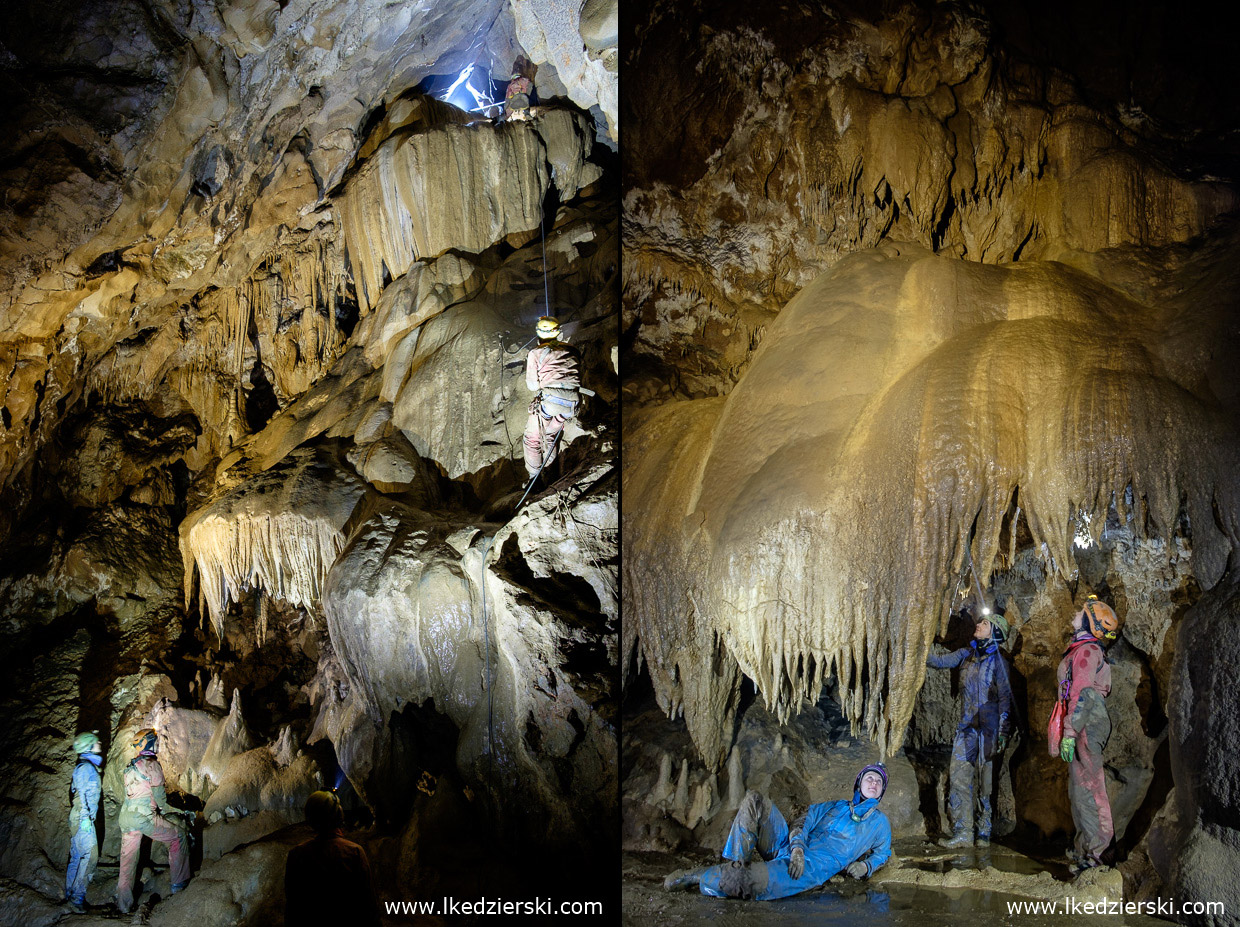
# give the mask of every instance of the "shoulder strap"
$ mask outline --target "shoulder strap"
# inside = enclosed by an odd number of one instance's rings
[[[88,765],[86,760],[79,759],[74,768],[70,783],[70,792],[71,798],[77,795],[76,780],[76,771],[84,765]]]
[[[1060,687],[1060,699],[1065,702],[1068,700],[1068,695],[1070,691],[1073,677],[1073,661],[1069,659],[1067,669],[1067,675]],[[1075,654],[1075,652],[1084,646],[1092,644],[1101,647],[1095,639],[1080,639],[1082,640],[1072,641],[1064,652],[1064,656],[1068,657]]]

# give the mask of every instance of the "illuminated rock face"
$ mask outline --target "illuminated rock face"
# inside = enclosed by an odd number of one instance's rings
[[[1181,644],[1226,634],[1240,526],[1240,398],[1227,367],[1237,348],[1237,159],[1224,139],[1240,122],[1235,106],[1203,107],[1175,74],[1179,29],[1152,6],[1129,5],[1134,20],[1159,24],[1140,42],[1112,38],[1107,4],[1049,14],[1008,4],[937,6],[802,5],[774,21],[726,1],[690,21],[658,1],[641,7],[624,62],[643,87],[626,95],[625,317],[629,341],[623,493],[626,686],[642,709],[626,719],[625,839],[637,850],[717,843],[733,784],[761,780],[790,797],[836,773],[834,751],[854,747],[823,706],[834,706],[896,763],[912,762],[921,785],[925,832],[944,827],[945,756],[960,717],[958,676],[924,669],[927,652],[965,645],[972,630],[952,614],[967,597],[1006,600],[1023,735],[1000,772],[997,827],[1050,837],[1071,828],[1064,763],[1048,756],[1043,733],[1072,616],[1090,592],[1114,603],[1126,626],[1112,650],[1111,738],[1104,757],[1125,881],[1208,900],[1234,868],[1231,777],[1229,644],[1190,658]],[[653,118],[674,99],[676,120]]]
[[[677,391],[692,396],[713,395],[734,385],[766,326],[789,298],[844,256],[894,238],[973,262],[992,263],[1053,257],[1063,249],[1094,251],[1131,244],[1153,246],[1188,241],[1238,205],[1235,186],[1206,168],[1219,128],[1183,122],[1206,115],[1225,125],[1233,110],[1187,115],[1188,89],[1150,83],[1092,88],[1075,79],[1070,64],[1116,72],[1166,73],[1120,39],[1086,43],[1092,51],[1073,58],[1048,16],[997,7],[989,13],[958,5],[922,10],[910,4],[882,11],[827,5],[787,11],[777,23],[758,21],[739,4],[719,3],[705,21],[668,15],[668,4],[649,3],[625,52],[626,66],[641,90],[626,96],[627,159],[625,284],[636,297],[626,305],[626,326],[640,319],[635,346],[639,358],[693,357],[678,369]],[[1204,147],[1177,170],[1165,156],[1196,136]],[[1150,23],[1176,55],[1173,24]],[[1076,14],[1065,9],[1061,33],[1075,35]],[[1127,70],[1115,66],[1099,47],[1134,61]],[[1065,58],[1053,72],[1040,57],[1058,52]],[[1128,15],[1161,19],[1159,12],[1143,9]]]
[[[889,750],[899,749],[921,683],[928,644],[942,623],[966,561],[965,544],[975,531],[973,559],[985,579],[1000,555],[1000,534],[1027,530],[1049,581],[1065,581],[1075,572],[1074,537],[1105,520],[1110,507],[1139,534],[1169,540],[1176,534],[1182,494],[1193,533],[1193,572],[1204,589],[1217,583],[1238,541],[1235,411],[1210,393],[1193,392],[1209,371],[1184,360],[1208,357],[1206,346],[1227,342],[1231,315],[1226,302],[1146,306],[1064,265],[1028,262],[993,268],[933,255],[916,246],[887,246],[847,258],[791,301],[772,326],[743,378],[727,398],[666,406],[632,430],[636,447],[663,428],[701,442],[669,466],[656,455],[640,454],[626,489],[626,522],[634,539],[624,569],[642,604],[627,634],[638,640],[666,707],[681,705],[705,755],[722,762],[727,718],[717,710],[737,676],[721,672],[709,688],[700,679],[706,658],[690,641],[714,640],[784,718],[805,697],[816,699],[824,678],[838,675],[845,712]],[[667,572],[669,560],[682,589],[651,590],[645,577]],[[685,595],[694,603],[694,625],[683,631]]]
[[[3,23],[31,76],[4,145],[8,196],[0,207],[0,300],[5,320],[0,336],[0,366],[9,371],[0,444],[0,485],[56,430],[60,414],[89,390],[114,398],[148,394],[166,380],[208,423],[207,453],[226,447],[245,431],[246,399],[254,372],[261,372],[282,406],[331,366],[342,344],[335,319],[378,297],[376,280],[361,272],[354,287],[345,285],[341,225],[368,231],[357,211],[370,205],[365,176],[383,171],[395,152],[375,150],[391,131],[429,123],[440,129],[401,144],[403,193],[388,186],[387,202],[410,201],[418,222],[404,233],[429,257],[448,247],[481,251],[508,232],[537,228],[537,205],[552,170],[563,200],[590,181],[577,168],[589,120],[570,131],[560,115],[549,113],[542,133],[525,125],[466,132],[462,119],[400,97],[424,76],[487,61],[499,75],[520,51],[511,7],[494,0],[474,0],[396,11],[374,0],[316,0],[290,11],[265,3],[244,14],[199,3],[183,3],[162,25],[139,3],[97,5],[85,0],[3,12]],[[528,51],[554,85],[578,91],[575,74],[554,75],[573,58],[561,50],[558,63]],[[523,23],[558,28],[559,9],[523,5]],[[615,71],[604,74],[606,122],[615,130]],[[60,81],[49,73],[99,72],[100,83]],[[439,174],[415,166],[451,154],[456,168]],[[339,197],[341,181],[360,164],[351,195]],[[449,187],[467,198],[454,221]],[[382,132],[375,138],[366,123],[377,112]],[[388,261],[389,279],[407,270]],[[247,339],[251,321],[260,337]]]
[[[352,806],[402,834],[417,800],[468,808],[473,834],[522,836],[582,853],[602,846],[615,813],[617,574],[617,235],[612,155],[594,143],[616,140],[615,71],[593,67],[616,56],[605,5],[567,24],[591,37],[566,53],[521,45],[512,4],[491,0],[395,5],[370,0],[163,4],[70,2],[0,11],[6,69],[23,91],[0,143],[0,625],[15,660],[37,667],[1,687],[0,740],[21,744],[0,762],[0,876],[58,896],[46,859],[63,862],[72,733],[98,728],[106,746],[104,856],[117,853],[116,810],[134,733],[154,726],[175,800],[200,810],[204,856],[223,857],[203,885],[205,905],[234,897],[232,850],[300,820],[309,792],[342,783]],[[583,382],[598,393],[565,434],[560,461],[517,514],[524,479],[521,439],[531,395],[524,381],[525,343],[539,314],[556,313],[582,354]],[[482,64],[497,78],[522,53],[539,69],[542,105],[502,125],[418,93],[422,80]],[[375,866],[379,879],[427,878],[408,853]],[[279,892],[280,844],[257,852],[267,890]],[[521,10],[523,28],[559,29],[557,6]],[[417,831],[424,851],[462,839],[446,822]],[[259,924],[272,898],[240,906]],[[2,899],[0,922],[22,917]]]

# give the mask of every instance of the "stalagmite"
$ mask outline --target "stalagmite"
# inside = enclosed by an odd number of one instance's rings
[[[662,753],[661,757],[657,782],[654,788],[647,797],[647,802],[652,805],[657,805],[672,798],[675,792],[671,779],[672,761],[670,754]]]
[[[221,781],[233,757],[245,752],[253,746],[253,739],[242,715],[240,690],[234,689],[229,714],[219,722],[199,764],[199,773],[218,786]]]
[[[682,760],[672,803],[672,811],[674,815],[682,818],[688,813],[689,791],[689,762],[687,757]]]
[[[685,825],[691,829],[697,826],[699,822],[707,819],[713,803],[716,790],[716,777],[712,775],[704,781],[698,784],[695,790],[693,800],[684,818]]]
[[[739,807],[746,790],[743,777],[742,764],[738,745],[733,745],[727,765],[728,786],[727,811],[734,811]]]

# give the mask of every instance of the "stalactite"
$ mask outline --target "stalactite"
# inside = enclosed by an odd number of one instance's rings
[[[1240,443],[1219,404],[1182,386],[1158,354],[1204,358],[1186,343],[1168,347],[1161,317],[1067,267],[1029,264],[985,269],[902,247],[901,255],[866,253],[847,259],[793,300],[774,322],[745,375],[727,399],[676,403],[628,420],[624,500],[626,640],[639,639],[661,706],[670,713],[682,704],[690,733],[711,769],[726,760],[731,734],[726,714],[737,668],[753,680],[774,715],[786,722],[804,699],[817,700],[829,669],[838,678],[841,707],[853,726],[891,751],[898,749],[924,675],[924,658],[971,553],[982,587],[1000,555],[1000,537],[1014,499],[1049,567],[1066,581],[1074,563],[1072,545],[1079,518],[1098,525],[1132,487],[1134,531],[1170,539],[1183,510],[1192,534],[1193,570],[1204,589],[1219,581],[1240,534],[1240,501],[1231,476],[1240,464]],[[1218,339],[1224,317],[1203,308],[1189,338],[1201,346]],[[1185,368],[1184,383],[1196,384],[1199,374]]]
[[[188,544],[198,570],[213,625],[219,632],[229,603],[241,600],[248,589],[261,588],[279,600],[294,606],[311,606],[319,600],[328,569],[343,546],[343,537],[337,527],[289,511],[233,520],[210,515],[198,522],[189,533]]]
[[[317,458],[313,452],[296,452],[280,465],[238,486],[188,517],[181,527],[181,548],[185,568],[187,607],[195,572],[215,631],[221,635],[228,606],[254,589],[285,604],[309,608],[317,606],[328,571],[344,545],[343,529],[363,491],[358,479]]]

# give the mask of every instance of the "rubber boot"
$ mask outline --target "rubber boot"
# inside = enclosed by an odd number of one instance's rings
[[[685,891],[698,888],[702,876],[706,870],[704,866],[698,868],[677,870],[667,876],[664,881],[663,886],[666,891]]]
[[[960,831],[949,838],[947,837],[942,838],[938,841],[938,845],[945,848],[959,848],[973,845],[973,840],[967,833]]]

